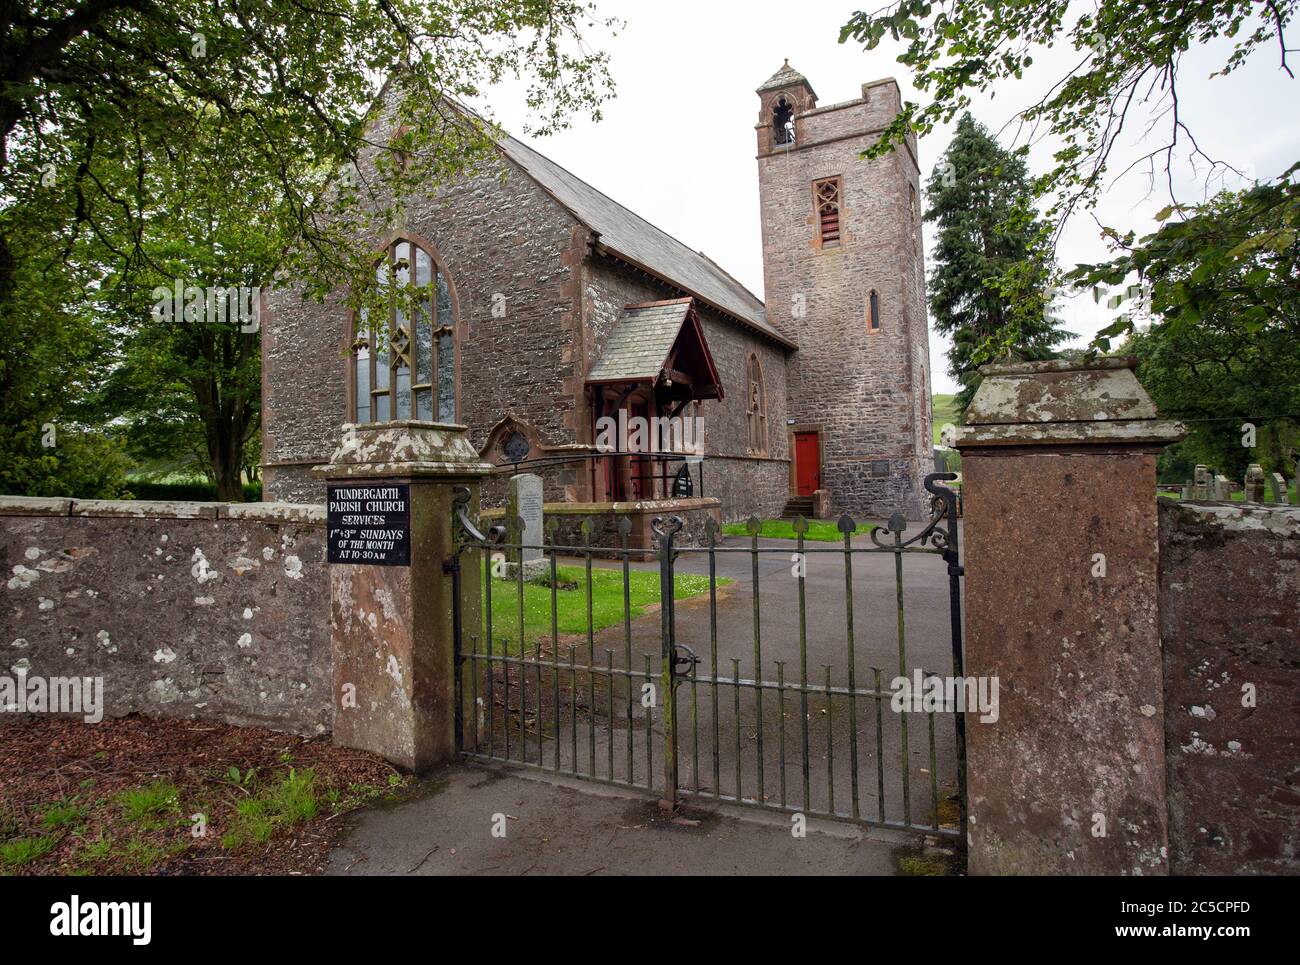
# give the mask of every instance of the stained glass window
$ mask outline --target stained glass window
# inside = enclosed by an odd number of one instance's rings
[[[384,325],[369,324],[370,310],[363,308],[357,316],[352,365],[356,423],[393,420],[456,421],[455,351],[454,324],[449,283],[429,251],[408,240],[397,240],[389,248],[375,270],[380,304],[386,304]]]

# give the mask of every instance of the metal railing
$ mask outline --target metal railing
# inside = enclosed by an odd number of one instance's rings
[[[759,520],[749,520],[747,545],[721,542],[717,524],[708,527],[703,545],[678,545],[679,518],[656,518],[659,626],[634,615],[633,582],[644,596],[646,567],[634,569],[629,520],[621,519],[617,567],[594,569],[590,527],[584,527],[581,545],[556,545],[554,520],[540,544],[506,543],[504,525],[482,534],[460,503],[461,554],[475,557],[483,578],[481,632],[462,627],[457,654],[473,712],[460,732],[462,753],[471,758],[540,767],[561,774],[652,791],[671,808],[684,796],[844,820],[965,840],[965,735],[963,714],[954,712],[951,732],[939,727],[943,712],[888,708],[895,693],[884,686],[885,660],[860,670],[865,637],[855,620],[866,587],[855,581],[854,561],[892,557],[896,620],[890,628],[898,677],[931,672],[908,658],[904,592],[905,561],[937,556],[946,563],[951,674],[962,677],[961,608],[955,494],[936,483],[952,474],[927,476],[933,515],[913,536],[901,515],[860,539],[847,516],[838,522],[838,545],[808,545],[806,521],[795,521],[797,640],[769,632],[786,608],[764,611],[760,562],[777,557],[789,563],[792,546],[761,545]],[[814,562],[843,567],[843,620],[826,633],[827,614],[820,609],[812,621],[807,596],[807,568]],[[720,591],[743,582],[736,558],[748,558],[751,634],[736,633],[730,608],[720,612]],[[687,626],[678,618],[678,578],[692,574],[709,601],[705,620],[696,608]],[[492,571],[502,555],[540,551],[542,576],[529,579],[521,565],[508,581]],[[593,601],[611,584],[621,591],[621,620],[598,630]],[[562,637],[560,613],[576,616],[559,595],[579,590],[583,609],[576,613],[578,632]],[[501,592],[510,593],[511,626],[502,627]],[[547,618],[529,638],[528,612]],[[823,661],[818,681],[809,666],[814,654]],[[719,576],[720,563],[735,579]]]

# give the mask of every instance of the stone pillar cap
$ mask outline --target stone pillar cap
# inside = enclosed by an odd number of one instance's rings
[[[340,443],[328,464],[313,467],[312,474],[328,479],[407,477],[480,477],[490,474],[496,467],[483,461],[468,438],[468,428],[460,425],[413,421],[391,421],[371,424],[343,424]]]
[[[990,364],[979,369],[983,380],[965,414],[965,425],[958,428],[953,441],[957,449],[1015,445],[1135,444],[1163,446],[1183,438],[1187,431],[1181,423],[1160,419],[1156,407],[1133,373],[1138,360],[1131,357]]]

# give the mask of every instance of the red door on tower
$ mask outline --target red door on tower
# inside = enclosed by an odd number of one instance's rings
[[[801,496],[812,496],[820,487],[820,465],[819,436],[817,432],[796,432],[795,437],[796,493]]]

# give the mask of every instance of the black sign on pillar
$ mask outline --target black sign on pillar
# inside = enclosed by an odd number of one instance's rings
[[[410,486],[406,483],[385,485],[340,483],[327,485],[327,538],[329,563],[406,566],[410,564]]]

